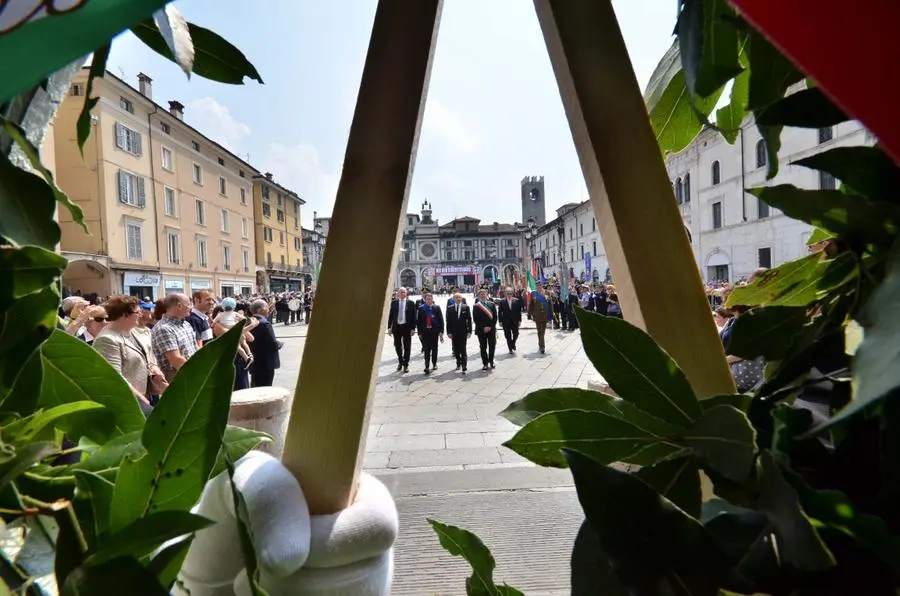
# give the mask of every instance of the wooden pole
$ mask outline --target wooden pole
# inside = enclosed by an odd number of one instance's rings
[[[316,296],[315,310],[308,333],[285,442],[283,461],[301,483],[312,514],[337,512],[352,502],[365,445],[369,413],[384,336],[385,303],[388,298],[407,201],[443,0],[379,0],[350,133]]]
[[[700,278],[639,87],[610,0],[535,0],[535,7],[610,264],[625,317],[648,332],[676,360],[701,398],[735,391]]]

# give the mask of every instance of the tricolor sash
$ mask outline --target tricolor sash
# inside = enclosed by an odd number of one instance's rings
[[[484,302],[479,302],[475,304],[476,308],[480,308],[490,319],[493,319],[493,314],[491,310],[486,307],[483,303]]]

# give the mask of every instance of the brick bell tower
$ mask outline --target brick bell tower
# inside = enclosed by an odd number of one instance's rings
[[[545,205],[545,194],[544,176],[526,176],[521,180],[522,223],[527,223],[529,219],[533,219],[538,227],[546,224]]]

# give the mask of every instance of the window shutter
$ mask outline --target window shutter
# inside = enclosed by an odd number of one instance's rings
[[[133,132],[133,153],[138,156],[142,156],[142,135],[137,132]]]
[[[146,202],[145,199],[145,179],[142,177],[137,177],[137,205],[142,208],[145,207]]]
[[[122,170],[117,171],[119,194],[119,198],[120,202],[124,203],[128,202],[127,198],[128,192],[128,182],[127,178],[125,174]]]
[[[118,148],[122,149],[126,149],[124,135],[124,129],[120,123],[116,122],[114,128],[114,133],[115,143]]]

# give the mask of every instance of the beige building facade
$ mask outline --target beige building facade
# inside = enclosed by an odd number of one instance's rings
[[[301,214],[301,207],[305,202],[297,193],[278,184],[270,172],[255,176],[253,182],[253,195],[256,248],[255,253],[259,271],[257,279],[262,292],[301,291],[304,287],[303,269],[304,259]]]
[[[93,93],[99,100],[92,113],[90,135],[81,153],[77,147],[76,122],[85,98],[87,69],[83,69],[73,82],[53,124],[57,183],[84,211],[90,234],[85,234],[64,209],[60,211],[61,251],[70,263],[62,278],[67,291],[103,296],[121,293],[156,299],[172,291],[188,293],[206,288],[221,296],[248,294],[257,291],[255,280],[252,180],[258,171],[184,121],[184,105],[172,100],[167,110],[153,100],[151,79],[141,73],[137,90],[109,72],[94,82]]]

